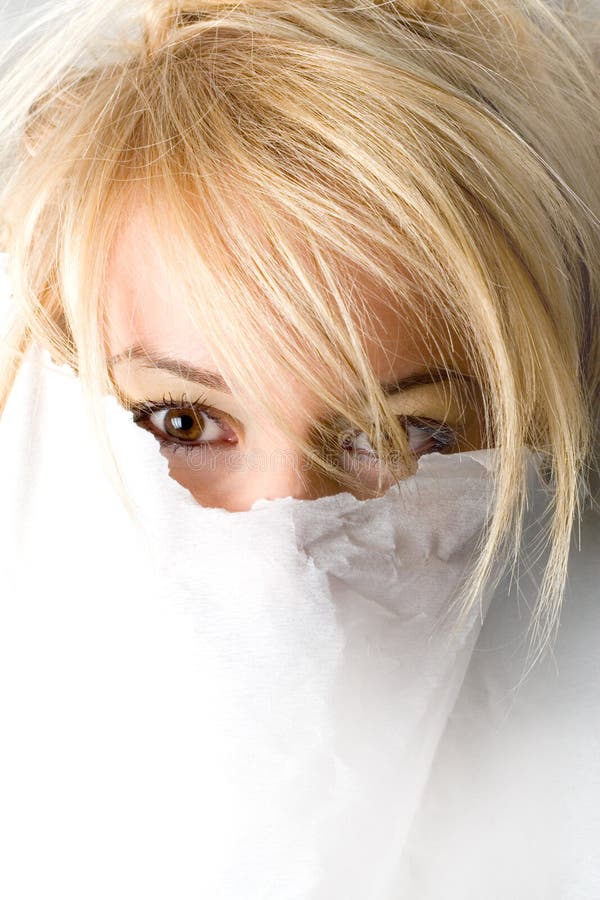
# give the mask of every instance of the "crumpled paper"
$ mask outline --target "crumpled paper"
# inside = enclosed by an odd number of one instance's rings
[[[1,894],[14,900],[59,894],[63,898],[213,898],[217,900],[391,900],[400,895],[421,900],[410,866],[429,842],[421,823],[428,780],[450,716],[456,705],[490,599],[486,596],[459,629],[445,612],[470,563],[492,499],[494,450],[422,457],[417,473],[375,500],[360,501],[346,493],[313,500],[258,500],[247,513],[203,508],[170,476],[153,436],[135,426],[113,398],[105,398],[108,433],[141,528],[129,517],[108,478],[86,419],[78,379],[35,346],[30,351],[0,422],[2,501],[0,512],[2,602],[0,606],[0,714],[4,736],[0,750]],[[531,485],[535,480],[535,460],[528,456]]]
[[[435,749],[458,691],[481,623],[480,609],[456,633],[442,617],[470,559],[490,501],[492,451],[423,458],[417,474],[377,499],[360,501],[345,493],[306,502],[289,498],[257,501],[248,513],[201,508],[169,475],[154,438],[134,425],[112,398],[106,398],[109,432],[123,476],[144,528],[136,529],[104,473],[92,434],[86,431],[78,380],[34,349],[2,417],[4,567],[1,639],[2,682],[14,688],[3,696],[2,717],[11,739],[3,745],[3,773],[12,773],[3,790],[8,868],[23,885],[61,884],[61,896],[269,898],[389,897],[391,877],[419,801]]]

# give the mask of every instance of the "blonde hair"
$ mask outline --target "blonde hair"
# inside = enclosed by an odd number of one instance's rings
[[[456,337],[466,346],[482,390],[487,441],[498,449],[494,508],[460,601],[463,613],[479,599],[502,547],[520,548],[526,488],[523,446],[543,454],[550,491],[547,533],[549,552],[533,624],[536,645],[545,646],[558,623],[573,527],[597,466],[597,413],[600,384],[599,316],[600,104],[595,27],[581,3],[560,7],[536,0],[218,0],[172,3],[148,1],[133,5],[118,37],[100,39],[99,29],[117,8],[116,4],[81,3],[66,16],[47,16],[44,34],[27,53],[17,41],[7,49],[17,62],[5,72],[0,97],[5,155],[1,212],[19,308],[5,353],[2,387],[5,400],[24,350],[33,339],[77,369],[93,410],[112,385],[105,357],[105,277],[110,251],[134,202],[151,210],[173,277],[173,298],[187,307],[228,377],[252,407],[266,413],[316,465],[331,473],[333,464],[289,422],[290,400],[276,378],[282,368],[335,413],[368,432],[384,460],[397,450],[408,460],[406,436],[387,406],[361,340],[373,317],[349,283],[345,263],[361,268],[394,295],[398,317],[419,317],[427,335],[432,311],[442,313],[451,346]],[[248,215],[260,228],[245,229]]]

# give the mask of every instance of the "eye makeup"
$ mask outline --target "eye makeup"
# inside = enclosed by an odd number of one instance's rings
[[[166,447],[173,451],[177,448],[193,448],[210,443],[222,443],[235,446],[238,442],[236,434],[224,415],[205,402],[208,398],[201,396],[188,400],[184,392],[179,399],[170,395],[163,395],[162,403],[146,399],[140,402],[127,404],[134,423],[154,434],[162,447]],[[177,430],[184,433],[178,435]]]
[[[140,400],[125,399],[123,404],[131,411],[135,424],[153,433],[161,447],[171,454],[188,452],[199,447],[225,451],[244,439],[244,423],[220,406],[236,407],[231,394],[218,395],[211,389],[204,392],[182,390],[163,393],[160,400],[147,395]],[[406,431],[410,446],[417,456],[432,452],[452,452],[461,448],[461,438],[467,420],[474,415],[473,398],[468,396],[474,382],[468,377],[446,373],[435,380],[423,375],[416,376],[416,382],[405,389],[388,393],[388,402],[391,412],[396,415]],[[365,434],[350,431],[352,439],[350,446],[339,448],[347,450],[354,456],[375,456]],[[159,369],[151,370],[145,367],[140,379],[131,378],[128,387],[154,386],[157,380],[171,380],[170,376]],[[133,371],[143,367],[133,366]],[[155,373],[148,378],[149,371]]]
[[[135,424],[152,432],[162,446],[174,453],[190,451],[208,444],[237,445],[238,441],[235,433],[225,419],[200,397],[187,401],[183,395],[180,399],[165,395],[160,403],[147,400],[129,406]],[[457,443],[458,435],[448,424],[424,417],[400,415],[398,418],[406,431],[409,443],[415,455],[431,452],[446,452]],[[340,443],[340,450],[363,456],[376,457],[363,432],[355,432]],[[179,435],[173,433],[178,429],[188,434]],[[166,424],[166,416],[175,416]]]

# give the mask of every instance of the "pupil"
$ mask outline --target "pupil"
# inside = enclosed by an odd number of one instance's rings
[[[192,411],[170,410],[165,417],[165,430],[172,436],[178,438],[192,441],[197,439],[201,434],[203,430],[203,426],[198,417]]]

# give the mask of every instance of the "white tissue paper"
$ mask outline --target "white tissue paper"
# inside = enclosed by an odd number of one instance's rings
[[[152,435],[136,427],[112,397],[105,400],[109,436],[142,527],[136,529],[109,480],[85,417],[78,381],[69,368],[55,366],[44,351],[32,347],[0,420],[1,487],[0,718],[0,895],[5,898],[176,898],[180,900],[367,900],[534,897],[543,879],[516,857],[514,880],[494,872],[505,893],[496,893],[488,867],[500,864],[480,827],[492,827],[491,811],[477,805],[490,783],[493,804],[500,784],[473,758],[470,727],[477,723],[476,745],[485,760],[508,740],[496,723],[514,684],[494,630],[488,639],[492,678],[477,669],[477,648],[490,597],[458,628],[447,607],[465,575],[492,499],[494,450],[422,457],[417,473],[375,500],[359,501],[347,493],[312,500],[258,500],[250,511],[237,513],[202,507],[173,479]],[[531,493],[539,489],[534,455],[526,452]],[[580,896],[545,892],[539,898]],[[528,623],[519,618],[517,636]]]

